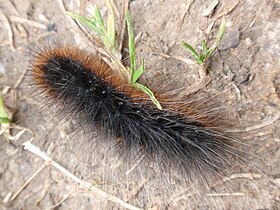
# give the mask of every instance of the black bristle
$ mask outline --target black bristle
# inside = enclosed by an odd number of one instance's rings
[[[167,165],[172,167],[180,165],[184,172],[191,173],[195,170],[203,173],[207,170],[214,174],[219,173],[231,163],[230,158],[234,158],[239,157],[238,150],[233,148],[229,142],[229,138],[215,130],[209,128],[201,122],[192,119],[182,113],[168,109],[160,110],[148,103],[140,102],[133,97],[133,92],[129,95],[124,91],[125,85],[116,87],[96,72],[100,72],[100,70],[90,69],[84,66],[82,62],[72,57],[55,56],[50,57],[39,69],[41,73],[39,76],[42,85],[38,84],[42,89],[48,89],[52,98],[56,101],[63,101],[64,107],[67,113],[75,113],[74,119],[78,118],[80,125],[84,124],[91,125],[100,129],[110,137],[121,139],[118,143],[121,155],[134,149],[136,152],[130,155],[137,154],[146,155],[151,161],[157,157],[161,160],[158,164],[164,168]]]

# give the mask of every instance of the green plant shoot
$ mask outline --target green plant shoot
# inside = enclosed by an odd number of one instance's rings
[[[119,59],[121,57],[119,52],[116,50],[115,23],[114,19],[115,19],[114,13],[111,2],[110,0],[107,0],[107,5],[109,12],[107,20],[107,25],[105,26],[104,22],[99,9],[97,5],[94,5],[92,16],[88,18],[75,13],[67,12],[66,14],[84,25],[97,34],[105,46],[115,57]]]
[[[0,94],[0,124],[10,124],[10,121],[7,113],[5,109],[5,106],[3,101],[1,91]]]
[[[129,52],[131,67],[130,66],[131,80],[131,85],[136,88],[139,89],[149,95],[150,98],[157,107],[157,108],[161,110],[162,108],[159,102],[155,97],[152,91],[147,87],[142,84],[138,83],[137,81],[143,73],[144,71],[144,59],[142,58],[141,66],[138,68],[137,69],[136,58],[136,49],[134,39],[134,35],[133,31],[132,20],[128,10],[126,12],[126,18],[128,31],[129,47]]]
[[[92,16],[88,18],[74,13],[69,12],[66,14],[78,21],[84,25],[97,34],[106,48],[113,54],[115,58],[119,60],[121,58],[120,53],[116,50],[116,41],[115,18],[111,0],[106,1],[109,13],[107,20],[107,24],[105,27],[104,21],[101,15],[99,8],[95,5],[93,11]],[[129,44],[129,52],[131,67],[128,69],[130,77],[130,84],[131,86],[140,90],[147,94],[155,105],[156,105],[158,109],[162,109],[162,108],[159,102],[155,97],[152,91],[147,87],[137,82],[140,77],[144,71],[144,59],[141,59],[141,66],[137,68],[136,59],[136,49],[135,45],[133,29],[131,17],[128,10],[126,12],[126,18],[128,34]],[[127,70],[124,66],[123,68]]]
[[[226,22],[224,17],[219,28],[218,35],[217,33],[216,39],[213,45],[209,48],[207,48],[207,45],[206,40],[203,40],[202,43],[202,51],[200,55],[199,55],[193,47],[189,44],[185,42],[182,43],[182,47],[183,45],[186,49],[186,50],[190,52],[196,61],[199,65],[206,62],[212,54],[216,49],[220,43],[225,33],[226,29]]]

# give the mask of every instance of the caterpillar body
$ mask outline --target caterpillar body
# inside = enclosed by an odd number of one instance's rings
[[[221,131],[217,126],[218,117],[199,113],[199,109],[187,101],[177,100],[175,96],[171,96],[160,91],[156,87],[152,89],[164,109],[160,110],[152,103],[147,95],[141,91],[134,88],[116,73],[101,59],[86,52],[73,47],[57,47],[42,50],[36,54],[31,63],[31,72],[36,86],[47,100],[47,104],[57,104],[68,118],[76,120],[79,124],[80,129],[84,129],[88,133],[98,130],[105,134],[106,138],[111,139],[114,146],[112,150],[115,154],[129,162],[144,156],[146,161],[157,164],[163,170],[174,170],[182,174],[188,180],[200,179],[204,184],[214,177],[220,177],[235,160],[241,161],[242,152],[235,140]],[[103,144],[101,141],[95,144]]]

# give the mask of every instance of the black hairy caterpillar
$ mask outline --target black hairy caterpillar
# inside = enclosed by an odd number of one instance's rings
[[[133,88],[110,68],[103,60],[76,48],[68,47],[58,47],[56,48],[42,50],[36,54],[31,64],[31,72],[37,86],[49,104],[55,103],[62,108],[65,115],[76,120],[82,125],[90,125],[89,133],[98,129],[114,142],[113,152],[127,161],[132,161],[144,155],[146,161],[157,163],[164,170],[169,168],[183,174],[186,180],[197,180],[206,183],[214,177],[219,177],[223,175],[228,167],[232,165],[234,161],[243,161],[241,143],[226,135],[217,127],[219,123],[218,116],[201,114],[196,106],[186,101],[182,101],[161,92],[154,87],[153,91],[164,109],[158,110],[145,93]]]

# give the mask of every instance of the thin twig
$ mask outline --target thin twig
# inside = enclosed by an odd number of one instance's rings
[[[252,126],[242,129],[237,129],[229,130],[229,132],[248,132],[260,129],[261,128],[268,126],[272,124],[278,120],[280,119],[280,113],[277,114],[270,119],[263,122],[259,124]]]
[[[130,169],[125,172],[126,176],[127,175],[130,173],[138,166],[145,156],[146,155],[142,155],[142,156]]]
[[[262,176],[260,174],[254,173],[242,173],[240,174],[233,174],[228,177],[226,177],[221,180],[220,180],[212,185],[211,184],[211,188],[224,184],[224,182],[226,182],[235,179],[247,179],[251,180],[260,179]],[[169,205],[172,203],[176,203],[182,200],[185,200],[189,198],[194,194],[197,194],[190,188],[184,190],[175,196],[172,196],[168,203]],[[225,193],[209,194],[209,193],[205,195],[208,196],[221,196],[234,195],[234,193]],[[237,197],[237,195],[241,196],[241,192],[240,194],[235,194]],[[184,193],[188,193],[186,194],[184,196]],[[242,195],[243,197],[243,194]]]
[[[15,51],[14,39],[14,35],[9,21],[6,15],[4,14],[0,11],[0,19],[2,19],[5,27],[6,27],[8,34],[8,36],[9,44],[12,50]]]
[[[19,10],[18,12],[17,8],[13,5],[14,4],[9,1],[4,2],[6,3],[9,9],[8,10],[12,12],[12,14],[20,15]]]
[[[38,22],[34,21],[24,18],[16,16],[9,16],[10,20],[13,22],[21,23],[23,24],[27,24],[33,27],[39,28],[42,29],[47,29],[47,26]]]
[[[192,190],[191,192],[187,191],[189,190],[184,190],[184,192],[179,194],[182,196],[177,197],[173,196],[172,197],[168,202],[168,206],[169,205],[173,203],[177,203],[182,200],[186,200],[188,199],[196,193]],[[190,192],[189,193],[185,194],[186,192]],[[184,194],[184,195],[182,195],[183,193]]]
[[[47,182],[50,183],[50,179],[49,181],[50,178],[49,177],[45,179],[44,187],[43,188],[40,193],[38,200],[37,199],[35,203],[34,201],[34,206],[39,206],[42,200],[46,197],[47,193],[49,190],[51,186],[51,184],[47,184]]]
[[[236,93],[237,93],[237,97],[239,101],[241,98],[241,91],[240,90],[234,82],[233,84],[232,84],[234,88]]]
[[[20,188],[12,197],[10,201],[11,201],[15,200],[20,193],[21,193],[24,188],[26,188],[26,187],[39,173],[48,165],[46,164],[45,164],[42,166],[29,178]]]
[[[91,191],[95,194],[103,198],[113,202],[120,205],[121,206],[131,210],[141,210],[141,208],[139,208],[127,203],[120,199],[115,196],[108,194],[105,192],[96,187],[94,187],[92,183],[84,181],[77,177],[68,170],[55,161],[45,153],[38,148],[29,141],[28,141],[23,144],[24,148],[25,149],[40,157],[41,158],[46,161],[64,174],[75,182],[79,183],[81,187],[82,187]]]
[[[8,134],[7,135],[7,140],[16,141],[26,132],[24,131],[28,131],[32,136],[33,139],[34,135],[32,131],[30,129],[23,127],[13,124],[9,124],[5,125],[6,124],[2,125],[1,129],[0,130],[0,136],[4,133]],[[12,136],[10,133],[10,131],[11,129],[15,129],[20,130],[17,134],[14,135],[16,136]]]
[[[9,135],[9,141],[16,141],[25,133],[26,129],[24,129],[20,131],[14,136]]]
[[[178,25],[179,30],[181,30],[181,28],[183,24],[186,14],[189,13],[189,10],[194,1],[195,0],[189,0],[187,4],[185,6],[183,10],[184,12],[180,15]]]
[[[52,210],[55,209],[61,205],[64,201],[68,199],[71,193],[68,194],[63,196],[63,197],[59,202],[52,206],[48,208],[48,210]]]
[[[129,6],[129,1],[127,0],[125,0],[123,10],[121,17],[121,30],[119,38],[119,41],[118,52],[121,52],[123,47],[124,36],[126,27],[126,24],[125,13],[127,10]]]
[[[224,182],[235,179],[247,179],[251,180],[260,179],[262,177],[261,174],[255,173],[241,173],[239,174],[233,174],[228,177],[223,178],[222,182]]]
[[[139,194],[139,193],[144,186],[147,181],[147,179],[143,179],[139,185],[138,183],[138,185],[135,190],[134,188],[132,191],[133,192],[129,194],[125,200],[128,201],[130,200]]]
[[[88,31],[84,29],[84,27],[78,23],[69,16],[68,17],[67,15],[68,19],[73,26],[75,30],[77,30],[78,33],[82,34],[86,39],[96,51],[105,56],[108,56],[104,49],[101,48],[102,45],[99,39],[92,35],[88,33]],[[68,12],[67,11],[64,4],[63,0],[57,0],[60,8],[64,14]],[[96,46],[97,44],[98,46],[98,47]]]
[[[211,197],[217,197],[232,196],[245,196],[245,194],[241,192],[237,192],[233,193],[216,193],[206,194],[206,196]]]
[[[194,94],[199,91],[205,87],[212,81],[212,77],[209,75],[205,75],[205,77],[200,80],[195,84],[189,87],[187,91],[180,93],[180,96],[182,93],[182,96],[188,96]]]
[[[212,16],[212,13],[213,15],[215,9],[219,3],[219,0],[216,0],[212,1],[212,3],[207,7],[209,8],[206,8],[202,14],[202,16],[206,17],[208,16]]]
[[[116,4],[113,0],[111,1],[110,1],[113,11],[113,13],[118,17],[116,18],[120,19],[120,13]]]
[[[236,4],[235,4],[231,7],[218,15],[215,19],[219,19],[221,17],[228,15],[230,13],[239,5],[240,1],[241,0],[238,0]]]
[[[160,57],[161,56],[168,59],[169,58],[173,58],[177,60],[181,61],[189,65],[193,65],[196,63],[192,60],[181,56],[174,56],[163,53],[160,53]]]
[[[19,85],[20,85],[28,71],[27,67],[21,75],[19,79],[18,79],[13,87],[13,89],[17,89]]]

